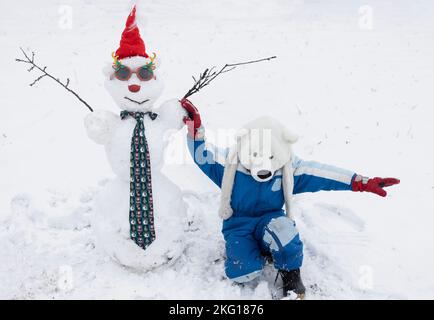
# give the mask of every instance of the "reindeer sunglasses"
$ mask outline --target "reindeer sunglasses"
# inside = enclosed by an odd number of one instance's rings
[[[131,70],[128,66],[123,66],[115,71],[114,76],[117,79],[123,81],[128,81],[131,77],[134,72],[137,75],[138,79],[142,81],[147,81],[151,80],[154,76],[153,70],[146,65],[141,67],[140,67],[135,70]]]
[[[155,55],[151,58],[151,62],[134,70],[120,63],[120,61],[113,55],[114,60],[113,67],[115,70],[113,76],[117,79],[121,81],[128,81],[131,77],[134,72],[140,81],[148,81],[154,78],[154,71],[155,67],[154,63]]]

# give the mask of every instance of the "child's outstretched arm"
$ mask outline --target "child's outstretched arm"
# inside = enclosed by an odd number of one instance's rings
[[[224,154],[218,155],[222,152],[215,148],[213,148],[204,141],[204,130],[201,123],[201,118],[198,110],[189,100],[184,99],[180,101],[182,106],[187,112],[189,116],[184,118],[184,122],[187,126],[188,130],[187,141],[189,151],[194,161],[203,172],[219,187],[221,187],[224,170]]]
[[[305,161],[295,156],[292,163],[294,171],[294,194],[306,192],[311,192],[337,190],[341,190],[369,192],[385,197],[387,193],[383,188],[398,184],[400,181],[394,178],[381,178],[377,177],[370,179],[357,174],[351,171],[313,161]]]

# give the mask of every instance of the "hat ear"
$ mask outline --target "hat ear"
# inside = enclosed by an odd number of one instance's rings
[[[298,141],[298,135],[290,131],[286,128],[284,128],[282,134],[282,138],[286,141],[292,144]]]

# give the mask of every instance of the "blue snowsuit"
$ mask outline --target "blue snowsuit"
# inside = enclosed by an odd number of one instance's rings
[[[226,254],[225,271],[227,276],[235,282],[247,282],[260,274],[265,264],[265,259],[263,253],[272,253],[275,269],[293,270],[301,267],[303,258],[303,245],[294,221],[287,217],[283,209],[284,201],[281,170],[277,171],[271,180],[264,182],[257,182],[246,169],[239,165],[236,174],[231,199],[231,206],[234,212],[230,219],[224,220],[222,232],[226,243]],[[326,190],[351,190],[351,184],[356,174],[352,172],[331,166],[312,161],[304,161],[294,156],[292,163],[294,171],[294,185],[293,194]],[[205,174],[221,189],[224,169],[224,160],[227,154],[206,144],[204,140],[194,140],[187,136],[189,149],[194,161]]]

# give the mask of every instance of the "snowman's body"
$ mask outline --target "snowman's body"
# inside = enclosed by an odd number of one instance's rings
[[[107,156],[116,178],[108,182],[103,190],[98,196],[96,204],[96,213],[93,225],[96,232],[99,246],[111,257],[123,265],[141,270],[148,270],[168,262],[176,260],[182,252],[184,247],[185,207],[180,189],[161,172],[166,144],[164,137],[175,129],[179,130],[182,125],[183,112],[177,100],[164,103],[157,111],[159,115],[155,120],[144,117],[145,133],[149,148],[151,165],[153,201],[155,218],[156,240],[145,250],[136,245],[130,238],[129,211],[130,177],[130,153],[132,134],[137,121],[133,117],[121,120],[119,116],[109,112],[97,112],[89,116],[86,120],[86,127],[90,137],[99,143],[104,145]]]
[[[135,20],[135,7],[126,21],[127,23],[117,54],[113,64],[105,69],[105,86],[120,109],[129,112],[151,112],[159,114],[154,120],[144,113],[143,124],[150,158],[155,239],[145,250],[139,246],[131,239],[130,226],[130,171],[131,143],[137,120],[130,116],[123,119],[117,114],[106,111],[93,112],[86,117],[85,124],[89,137],[97,143],[104,146],[108,160],[116,177],[107,183],[98,196],[96,203],[96,214],[92,225],[97,235],[98,244],[111,257],[122,265],[143,271],[149,270],[163,264],[175,261],[184,250],[184,232],[186,211],[179,188],[161,172],[164,160],[164,150],[167,144],[169,134],[183,128],[183,119],[186,114],[178,100],[172,100],[165,103],[158,109],[154,109],[155,102],[161,94],[163,87],[160,76],[156,74],[156,65],[155,56],[151,57],[146,54],[144,44],[140,37]]]

